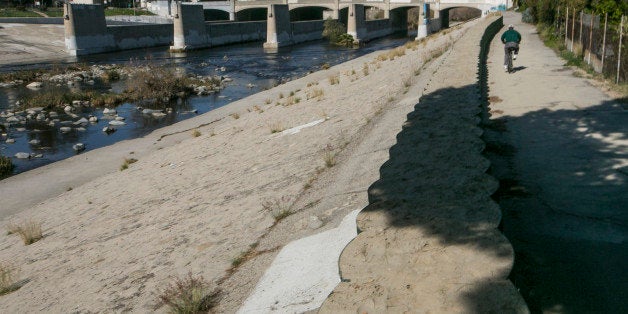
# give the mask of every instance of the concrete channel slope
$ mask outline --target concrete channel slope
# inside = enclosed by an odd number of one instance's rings
[[[502,67],[503,51],[502,45],[497,38],[492,42],[489,64],[490,75],[488,81],[491,119],[496,127],[486,132],[485,137],[491,148],[492,172],[502,183],[502,188],[498,194],[504,215],[503,230],[513,245],[516,253],[515,263],[511,279],[521,292],[533,312],[572,313],[625,313],[628,309],[628,194],[628,105],[596,86],[569,67],[551,50],[543,45],[534,26],[522,23],[518,13],[507,12],[504,17],[504,24],[513,24],[523,37],[519,58],[515,62],[516,71],[512,74],[505,73]]]
[[[482,155],[485,145],[481,138],[483,131],[480,125],[483,109],[481,105],[478,81],[478,58],[484,32],[501,28],[502,19],[488,18],[469,30],[447,53],[444,62],[433,76],[418,104],[408,116],[403,128],[397,136],[397,143],[389,149],[390,158],[380,169],[380,177],[369,189],[369,204],[357,217],[359,234],[344,250],[340,259],[341,282],[320,309],[321,313],[380,313],[388,312],[439,313],[528,313],[527,306],[508,278],[513,262],[513,250],[509,242],[497,229],[501,219],[500,208],[490,197],[498,188],[498,181],[485,173],[491,164]]]

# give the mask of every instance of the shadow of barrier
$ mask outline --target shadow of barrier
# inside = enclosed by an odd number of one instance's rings
[[[498,189],[498,182],[486,173],[491,163],[481,155],[486,146],[482,139],[481,121],[488,118],[486,58],[491,40],[503,24],[501,16],[489,24],[485,22],[480,45],[477,76],[480,83],[437,89],[423,96],[408,116],[394,146],[389,149],[390,159],[380,167],[380,178],[368,188],[369,204],[358,216],[357,221],[359,235],[345,248],[340,258],[341,282],[320,309],[320,313],[356,312],[380,313],[387,312],[470,312],[527,313],[528,309],[518,292],[507,278],[513,265],[514,255],[511,245],[498,229],[501,218],[500,208],[490,197]]]

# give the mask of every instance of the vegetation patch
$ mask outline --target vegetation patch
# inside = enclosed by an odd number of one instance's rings
[[[137,159],[133,158],[125,158],[124,162],[123,163],[120,168],[120,171],[123,171],[129,168],[129,165],[134,163],[138,161]]]
[[[20,285],[17,282],[17,273],[16,268],[12,266],[5,263],[0,263],[0,296],[4,295],[19,289]]]
[[[22,239],[25,245],[29,245],[38,241],[43,238],[42,230],[40,222],[30,219],[22,222],[23,223],[15,224],[11,223],[6,226],[7,230],[7,234],[18,234]]]
[[[219,293],[219,289],[212,289],[209,283],[205,281],[202,276],[195,276],[190,272],[183,278],[176,278],[159,294],[157,307],[167,305],[171,313],[189,314],[194,313],[207,313],[216,303]]]
[[[14,166],[10,157],[2,156],[0,154],[0,179],[10,176],[13,172]]]
[[[287,196],[284,196],[280,198],[273,198],[262,201],[262,206],[263,210],[268,211],[274,218],[276,223],[285,218],[293,214],[290,208],[293,201],[291,197]]]

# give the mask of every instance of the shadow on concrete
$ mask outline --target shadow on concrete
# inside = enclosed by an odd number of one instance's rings
[[[368,219],[384,212],[388,226],[397,228],[416,227],[428,238],[436,238],[443,249],[455,245],[465,254],[455,258],[467,262],[451,262],[462,267],[451,271],[463,272],[463,278],[472,278],[466,274],[481,269],[496,269],[489,275],[480,275],[462,284],[455,293],[461,294],[465,308],[464,312],[483,313],[494,311],[502,313],[523,312],[525,308],[517,292],[507,279],[513,259],[512,247],[498,229],[501,217],[500,209],[491,197],[498,187],[498,181],[485,173],[491,164],[482,154],[485,144],[481,138],[482,130],[479,125],[484,111],[480,104],[477,84],[459,88],[444,88],[422,97],[397,136],[397,143],[389,149],[390,159],[380,167],[380,179],[369,187],[369,204],[360,215]],[[358,219],[358,226],[367,228],[369,223]],[[482,262],[472,261],[479,256]]]
[[[623,100],[612,100],[584,109],[544,109],[516,117],[505,116],[491,121],[487,126],[484,138],[488,145],[497,148],[485,153],[492,162],[491,173],[502,183],[495,197],[503,211],[503,232],[509,238],[516,252],[515,264],[510,278],[521,292],[533,313],[549,312],[566,313],[624,313],[628,311],[628,172],[628,149],[626,145],[628,138],[628,108]]]

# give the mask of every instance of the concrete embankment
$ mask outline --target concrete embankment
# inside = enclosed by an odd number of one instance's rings
[[[496,230],[500,211],[488,197],[497,184],[483,173],[489,164],[479,156],[484,144],[480,141],[477,69],[478,41],[490,21],[482,20],[462,27],[467,31],[439,34],[401,52],[374,53],[288,83],[157,131],[145,137],[93,151],[0,182],[1,195],[39,195],[39,201],[11,208],[19,213],[6,218],[3,222],[40,221],[45,238],[26,247],[15,235],[0,234],[0,260],[20,265],[23,287],[0,298],[0,306],[10,312],[47,310],[52,312],[155,311],[157,297],[172,280],[171,276],[200,275],[221,290],[216,312],[236,312],[282,247],[294,240],[336,228],[351,211],[366,207],[358,221],[362,233],[345,251],[341,260],[343,277],[353,281],[341,283],[321,310],[354,311],[362,305],[369,307],[391,311],[425,309],[462,312],[481,312],[483,308],[525,311],[520,298],[505,279],[512,262],[512,249]],[[351,251],[365,262],[378,261],[376,266],[345,263]],[[390,268],[409,276],[424,275],[411,283],[403,283]],[[361,275],[372,270],[378,285],[352,274],[353,270]],[[454,41],[459,40],[452,50],[425,67],[424,62],[440,55]],[[125,158],[139,159],[126,170],[118,171]],[[351,292],[346,303],[338,303],[338,296]],[[281,220],[276,214],[286,209],[292,214]],[[376,290],[372,297],[356,299]],[[195,129],[202,135],[195,137],[190,132]]]

